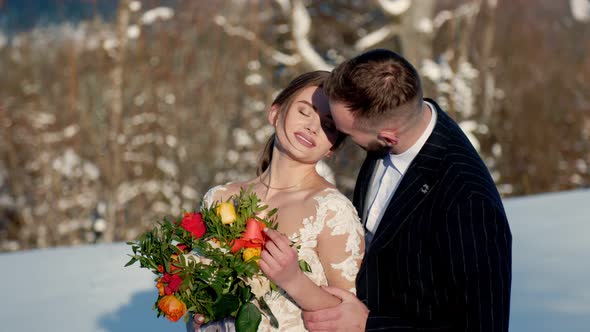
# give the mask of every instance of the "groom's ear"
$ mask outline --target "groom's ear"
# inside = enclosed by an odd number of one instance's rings
[[[378,134],[378,139],[387,146],[391,148],[392,147],[398,144],[398,137],[396,131],[395,131],[391,129],[381,129]]]
[[[268,120],[271,125],[275,126],[276,124],[277,119],[279,111],[280,106],[276,104],[273,104],[270,108],[268,114]]]

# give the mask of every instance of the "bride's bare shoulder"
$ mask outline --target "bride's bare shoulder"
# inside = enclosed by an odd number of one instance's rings
[[[316,205],[318,201],[322,201],[326,198],[335,196],[345,198],[347,197],[334,185],[327,181],[319,185],[311,191],[307,197],[306,201]]]
[[[205,196],[206,200],[210,204],[217,201],[218,202],[226,201],[229,197],[235,194],[238,194],[242,189],[246,190],[250,184],[247,182],[229,182],[222,185],[218,185],[210,189]]]

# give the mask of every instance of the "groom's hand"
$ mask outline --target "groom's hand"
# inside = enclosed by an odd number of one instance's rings
[[[365,331],[366,322],[368,317],[369,310],[354,294],[336,287],[322,286],[324,290],[341,299],[342,302],[336,307],[314,311],[304,311],[303,316],[306,328],[311,332],[328,331]]]

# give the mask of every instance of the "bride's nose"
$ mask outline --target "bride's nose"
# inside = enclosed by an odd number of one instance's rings
[[[308,122],[305,127],[308,131],[316,135],[319,129],[320,125],[319,121],[312,120]]]

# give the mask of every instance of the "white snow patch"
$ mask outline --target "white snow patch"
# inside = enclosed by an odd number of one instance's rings
[[[2,288],[2,297],[11,300],[0,303],[0,319],[4,331],[38,331],[48,329],[65,332],[116,332],[131,331],[154,332],[162,331],[181,332],[187,330],[183,322],[172,323],[164,318],[156,318],[152,307],[157,297],[153,274],[137,265],[124,268],[131,252],[130,247],[122,243],[43,249],[0,254],[0,266],[18,266],[18,278],[10,273],[0,274],[0,285],[10,285]],[[590,265],[582,263],[590,261],[590,244],[587,240],[590,225],[587,221],[590,214],[590,189],[505,199],[505,206],[513,237],[513,290],[511,302],[510,332],[585,331],[590,323],[590,287],[587,280],[590,273]],[[75,312],[66,319],[48,308],[57,303],[61,312]],[[2,249],[18,250],[19,246],[16,241],[3,243]]]
[[[430,34],[434,31],[434,27],[432,22],[429,18],[423,17],[416,23],[416,29],[421,32],[426,34]]]
[[[379,5],[389,14],[394,16],[398,16],[404,13],[410,8],[412,1],[410,0],[378,0]]]
[[[234,140],[237,146],[240,147],[247,147],[252,145],[253,141],[246,130],[242,128],[238,128],[233,131]]]
[[[129,7],[132,12],[136,12],[140,10],[142,6],[141,1],[133,1],[129,3]]]
[[[261,75],[257,73],[255,73],[248,75],[245,79],[245,84],[250,86],[255,85],[260,85],[263,81],[263,79]]]
[[[127,35],[129,39],[136,39],[140,36],[141,32],[139,26],[135,25],[130,25],[127,29]]]
[[[570,6],[572,14],[575,20],[582,22],[590,22],[590,0],[570,0]]]
[[[157,167],[164,173],[169,176],[173,178],[177,177],[178,171],[178,167],[174,161],[167,159],[163,157],[158,157],[157,161],[156,162]]]
[[[145,12],[142,16],[140,20],[142,24],[146,25],[150,25],[159,20],[167,20],[171,19],[174,15],[174,11],[170,8],[166,7],[157,7],[152,9]]]

